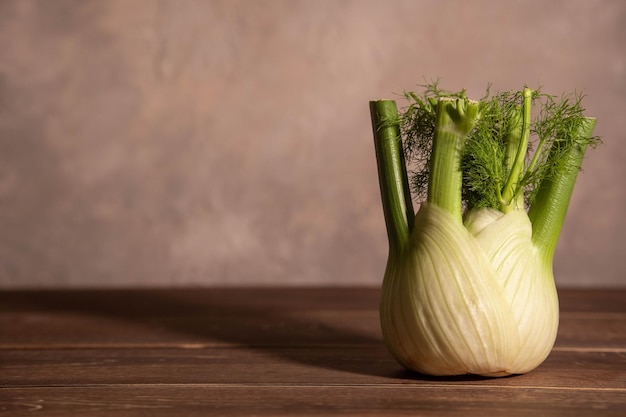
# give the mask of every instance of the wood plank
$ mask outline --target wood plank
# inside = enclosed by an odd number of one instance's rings
[[[428,377],[403,370],[389,354],[383,345],[359,348],[221,348],[199,349],[135,349],[9,350],[0,351],[0,387],[25,386],[66,386],[110,384],[175,384],[198,383],[225,384],[276,384],[281,383],[295,385],[322,384],[377,384],[397,385],[463,382],[468,385],[523,386],[562,388],[575,388],[579,387],[624,389],[626,394],[626,353],[604,352],[555,351],[536,371],[514,377],[493,379],[470,376],[447,378]]]
[[[205,346],[288,346],[361,345],[378,344],[382,341],[377,310],[378,289],[342,289],[248,289],[117,291],[10,292],[0,293],[0,349],[30,348],[97,347],[117,347],[140,346],[146,347]],[[626,291],[590,291],[586,298],[587,290],[563,290],[561,296],[562,314],[556,347],[612,349],[626,348]]]
[[[459,383],[448,385],[434,383],[427,385],[357,386],[353,385],[309,386],[268,385],[264,386],[194,385],[159,385],[52,388],[48,387],[0,389],[0,410],[3,416],[14,417],[35,414],[50,417],[74,415],[130,417],[159,416],[285,416],[289,415],[308,416],[339,416],[385,416],[406,415],[467,417],[491,415],[504,415],[512,417],[546,417],[570,415],[580,416],[622,417],[626,414],[625,392],[621,390],[599,389],[576,390],[562,389],[539,389],[532,387],[515,388],[492,386],[476,386]]]
[[[18,290],[0,291],[0,312],[63,312],[101,314],[113,317],[119,316],[128,317],[151,315],[158,317],[176,315],[205,314],[213,312],[270,311],[335,310],[377,310],[380,294],[379,288],[366,287],[254,288],[240,288],[155,289],[85,290]],[[561,312],[620,313],[626,313],[626,288],[592,289],[581,289],[559,288],[560,306]]]
[[[558,292],[560,308],[561,312],[577,312],[604,313],[626,313],[626,288],[580,288],[576,289],[568,288],[559,288]]]
[[[382,342],[377,311],[346,311],[325,310],[321,311],[290,311],[266,313],[241,311],[237,312],[214,312],[207,314],[132,317],[122,318],[72,313],[36,312],[0,313],[0,349],[33,346],[43,347],[84,346],[101,347],[182,345],[227,346],[250,345],[264,346],[276,345],[303,346],[337,344],[367,344]]]
[[[601,349],[626,351],[626,314],[618,313],[562,312],[560,318],[559,329],[555,346],[559,348],[584,348],[602,350]]]
[[[0,349],[33,348],[66,348],[74,346],[82,348],[165,347],[283,346],[369,345],[382,343],[382,338],[377,311],[311,311],[307,312],[286,312],[282,315],[255,315],[251,317],[226,315],[204,316],[180,316],[123,320],[106,317],[49,313],[0,313]],[[626,350],[626,314],[562,313],[556,346],[562,348],[580,348],[618,350]]]
[[[185,344],[283,344],[302,345],[332,343],[377,343],[381,340],[376,309],[378,292],[367,289],[332,291],[320,289],[257,289],[218,289],[214,290],[154,291],[94,291],[26,292],[0,293],[0,346],[9,346],[71,344],[84,345],[176,343]]]
[[[88,311],[101,312],[114,316],[121,313],[125,316],[143,315],[148,314],[157,316],[164,315],[196,313],[207,313],[215,310],[222,311],[234,308],[238,311],[249,309],[254,311],[315,310],[369,310],[378,306],[380,294],[379,288],[369,287],[266,287],[219,288],[149,289],[93,289],[71,290],[18,290],[0,291],[0,311]]]

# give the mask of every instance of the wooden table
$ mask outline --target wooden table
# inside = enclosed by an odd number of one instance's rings
[[[370,288],[189,289],[159,290],[0,292],[0,416],[168,416],[299,415],[546,416],[626,416],[626,290],[561,290],[561,325],[556,346],[544,364],[530,374],[498,379],[473,377],[433,378],[402,370],[390,356],[381,339],[377,309],[379,290]]]

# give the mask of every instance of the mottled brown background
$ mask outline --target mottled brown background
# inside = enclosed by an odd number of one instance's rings
[[[439,76],[447,89],[468,88],[471,95],[481,95],[489,81],[498,90],[543,85],[546,92],[585,91],[588,113],[600,119],[596,131],[606,143],[586,159],[557,252],[556,272],[559,285],[625,285],[626,133],[626,2],[621,0],[433,1],[260,0],[188,1],[113,0],[109,1],[0,0],[0,287],[51,287],[157,285],[379,284],[387,252],[368,113],[368,100],[390,96]]]

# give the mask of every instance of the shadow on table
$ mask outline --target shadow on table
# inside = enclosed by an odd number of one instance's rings
[[[72,329],[49,327],[41,330],[40,337],[48,334],[57,344],[65,338],[68,343],[151,346],[216,347],[246,348],[259,351],[303,365],[384,378],[430,381],[458,381],[479,380],[484,378],[471,376],[440,378],[425,376],[402,369],[387,351],[382,340],[378,319],[378,290],[363,288],[220,288],[216,289],[130,290],[94,290],[0,293],[0,311],[25,310],[47,314],[70,314],[77,320]]]

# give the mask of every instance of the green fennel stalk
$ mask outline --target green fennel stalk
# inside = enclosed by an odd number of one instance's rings
[[[392,100],[380,100],[370,102],[370,111],[375,141],[375,147],[382,199],[390,250],[395,251],[405,246],[408,239],[414,215],[413,207],[407,179],[404,156],[402,149],[396,102]]]
[[[507,145],[507,165],[510,165],[510,170],[507,181],[501,194],[500,208],[502,212],[506,213],[515,208],[519,202],[519,198],[522,194],[523,188],[520,184],[520,177],[524,167],[525,158],[528,146],[530,134],[530,128],[532,91],[526,87],[523,92],[523,100],[521,122],[520,126],[511,126],[517,131],[519,131],[519,136],[512,133],[509,139],[510,141]],[[516,118],[513,122],[517,122]]]
[[[596,123],[596,118],[583,118],[573,134],[572,143],[562,149],[559,143],[555,143],[547,161],[556,163],[559,168],[555,175],[546,177],[541,183],[533,203],[530,207],[528,214],[533,227],[533,243],[542,249],[548,259],[552,260],[574,188],[577,176],[581,166],[587,147],[595,144],[597,140],[592,136]]]
[[[459,168],[461,158],[465,145],[465,138],[474,127],[478,114],[478,104],[461,97],[439,99],[436,109],[436,120],[430,166],[427,198],[428,202],[435,204],[449,212],[462,222],[462,202],[461,198],[462,180],[462,174]]]
[[[386,135],[396,136],[395,156],[388,160],[377,150],[379,170],[393,170],[395,184],[400,194],[383,196],[383,204],[389,204],[392,211],[405,214],[406,225],[412,224],[413,207],[409,203],[410,197],[405,157],[409,163],[422,157],[422,168],[413,174],[414,194],[420,199],[437,204],[461,220],[464,214],[475,208],[490,207],[505,213],[515,209],[529,208],[536,244],[554,246],[563,223],[573,188],[587,145],[599,143],[599,138],[592,136],[595,119],[584,117],[580,96],[573,103],[568,96],[558,103],[552,96],[545,96],[543,119],[536,121],[536,127],[531,126],[532,103],[541,94],[528,88],[522,91],[497,94],[493,98],[485,97],[478,102],[467,99],[465,92],[451,93],[438,89],[437,85],[429,85],[423,97],[413,93],[405,93],[410,103],[405,113],[399,114],[394,100],[371,101],[370,106],[373,125],[378,129],[384,125]],[[531,132],[540,135],[539,140],[531,161],[527,166]],[[381,187],[392,189],[385,179],[381,179]],[[548,193],[539,191],[547,188],[559,190]],[[420,134],[425,131],[428,138],[414,138]],[[550,158],[545,150],[551,147],[553,151]],[[569,192],[559,184],[570,184]],[[406,235],[410,228],[397,232]],[[380,147],[378,137],[375,146]]]

